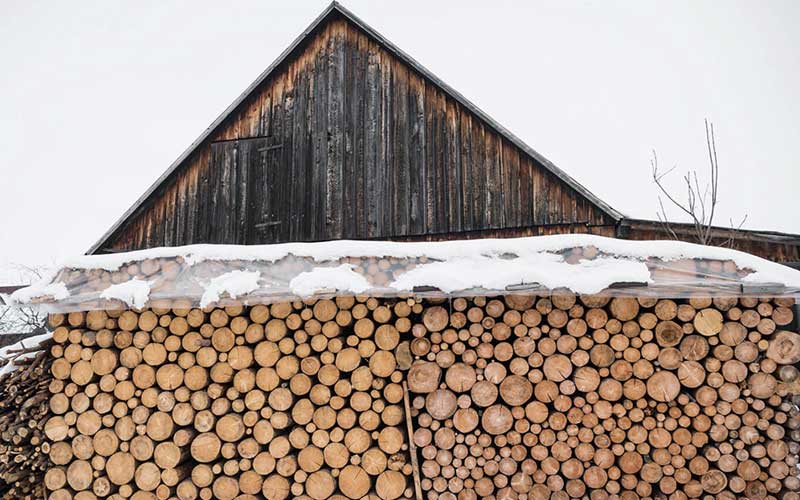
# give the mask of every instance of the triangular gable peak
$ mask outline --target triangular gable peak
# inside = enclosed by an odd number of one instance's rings
[[[334,2],[170,167],[88,252],[96,253],[199,243],[253,244],[338,239],[434,239],[453,234],[469,236],[540,234],[581,231],[612,235],[619,214],[341,6]]]

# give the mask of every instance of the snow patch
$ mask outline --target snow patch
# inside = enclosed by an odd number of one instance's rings
[[[606,258],[598,258],[594,260],[585,260],[576,265],[565,263],[561,257],[553,254],[537,254],[510,259],[498,259],[480,256],[454,258],[446,261],[425,264],[405,273],[392,283],[390,287],[399,291],[411,291],[417,286],[428,286],[437,288],[446,293],[478,288],[489,290],[504,290],[513,285],[539,285],[551,289],[566,287],[577,293],[588,294],[598,293],[615,282],[651,283],[650,271],[643,262]]]
[[[669,240],[638,241],[617,239],[585,234],[568,234],[517,238],[461,240],[433,242],[399,242],[342,240],[308,243],[290,243],[267,245],[219,245],[207,244],[156,248],[116,254],[81,256],[63,260],[57,268],[117,270],[125,264],[148,259],[181,257],[190,265],[209,260],[227,261],[232,260],[273,262],[290,255],[311,258],[318,262],[335,260],[345,257],[385,257],[412,258],[426,256],[431,259],[446,260],[457,257],[498,256],[505,254],[527,255],[546,252],[557,252],[568,248],[593,246],[602,253],[641,260],[656,258],[667,261],[691,258],[698,259],[731,260],[739,267],[786,277],[786,267],[746,253],[730,249]],[[800,284],[800,271],[795,278]]]
[[[45,276],[43,279],[27,287],[15,291],[10,296],[6,296],[9,300],[3,300],[11,305],[28,303],[37,298],[52,297],[53,300],[58,301],[68,298],[70,295],[69,291],[63,282],[50,282],[55,276]]]
[[[200,302],[200,307],[204,308],[210,304],[218,302],[223,293],[227,293],[233,300],[239,296],[245,295],[259,288],[259,281],[262,275],[257,271],[247,271],[235,270],[219,276],[212,279],[210,283],[206,286]]]
[[[199,245],[157,248],[126,253],[79,257],[64,261],[59,268],[34,285],[17,291],[11,297],[12,305],[26,305],[38,298],[62,311],[79,309],[98,297],[120,299],[130,306],[146,306],[151,284],[158,283],[158,299],[182,298],[209,305],[226,292],[233,298],[256,293],[259,300],[291,300],[290,292],[303,297],[323,292],[359,293],[372,292],[383,294],[432,287],[447,293],[477,289],[502,293],[520,285],[537,285],[549,289],[566,287],[577,293],[597,293],[615,284],[648,283],[665,294],[712,292],[721,288],[730,293],[740,293],[742,285],[762,285],[772,293],[793,294],[800,292],[800,271],[739,251],[675,241],[642,241],[620,240],[592,235],[555,235],[536,237],[429,242],[338,241],[250,246],[224,245]],[[157,273],[147,277],[156,281],[132,281],[98,292],[77,279],[69,289],[60,281],[63,271],[98,269],[115,271],[129,264],[156,258],[176,260],[181,271],[179,277]],[[372,284],[350,264],[339,264],[345,256],[352,259],[383,258],[408,259],[414,269],[393,271],[394,281],[386,285]],[[694,274],[692,259],[735,263],[721,271],[704,270],[702,276]],[[575,248],[593,249],[583,255],[598,255],[577,262],[564,258]],[[213,260],[216,265],[204,267],[197,264]],[[163,288],[161,281],[177,285]]]
[[[126,282],[112,285],[107,288],[100,294],[100,298],[112,300],[116,299],[125,303],[130,307],[140,309],[144,308],[148,301],[152,283],[152,281],[139,280],[135,278]]]
[[[361,293],[371,288],[370,284],[363,275],[355,273],[353,264],[344,264],[337,267],[316,267],[310,271],[300,273],[289,282],[291,291],[301,297],[311,296],[317,293],[331,291],[349,292],[355,294]]]

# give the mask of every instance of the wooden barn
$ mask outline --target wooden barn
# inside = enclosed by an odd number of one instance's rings
[[[628,219],[605,203],[343,7],[334,2],[228,107],[89,251],[93,254],[199,243],[255,244],[342,239],[436,240],[442,239],[584,233],[630,239],[669,239],[669,235],[654,221]],[[760,231],[740,231],[736,241],[739,249],[780,262],[800,261],[800,236]],[[678,236],[691,240],[691,226],[677,224]],[[731,236],[728,228],[715,229],[720,244]]]

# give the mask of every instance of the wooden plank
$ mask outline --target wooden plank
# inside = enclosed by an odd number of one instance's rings
[[[409,399],[409,392],[407,382],[403,380],[404,410],[409,443],[409,453],[411,457],[413,480],[414,478],[415,496],[416,500],[423,500],[417,452],[417,448],[413,438],[414,434],[413,426],[411,416],[411,411]]]
[[[366,237],[373,237],[378,236],[383,214],[382,208],[386,200],[379,205],[379,201],[381,193],[381,179],[383,172],[381,168],[384,164],[381,157],[382,153],[381,142],[383,124],[381,90],[383,86],[383,72],[379,62],[379,57],[370,44],[366,69],[365,123],[364,128],[365,132],[364,157],[365,180],[364,205],[366,216]]]
[[[471,164],[473,198],[474,226],[477,228],[486,228],[490,219],[489,209],[491,208],[487,205],[487,198],[488,194],[487,185],[486,150],[483,124],[477,120],[472,120],[471,138],[474,146],[473,156]]]
[[[378,210],[378,223],[375,236],[383,236],[388,233],[387,228],[392,227],[392,208],[394,197],[391,169],[395,162],[394,151],[395,136],[392,124],[392,118],[394,113],[393,88],[394,71],[389,58],[382,55],[379,57],[381,72],[381,85],[379,101],[381,107],[380,118],[380,133],[377,146],[379,150],[378,182],[376,192],[377,198],[376,203]]]
[[[333,25],[328,47],[327,68],[328,77],[327,82],[327,146],[325,201],[325,227],[322,233],[322,239],[341,238],[342,232],[343,202],[342,198],[343,182],[343,156],[344,132],[342,126],[342,119],[344,104],[344,70],[343,23],[338,22]]]
[[[324,238],[326,223],[325,219],[327,211],[326,204],[326,177],[328,156],[327,119],[327,94],[328,88],[327,53],[328,39],[321,40],[327,48],[316,56],[314,66],[314,82],[312,96],[313,108],[312,112],[313,166],[311,181],[308,194],[313,202],[310,208],[310,219],[309,223],[310,233],[308,239],[317,240]]]
[[[425,187],[425,183],[427,176],[427,169],[425,153],[426,146],[425,99],[425,84],[421,79],[410,72],[409,77],[408,113],[409,127],[408,168],[407,172],[409,197],[408,201],[409,209],[408,234],[420,234],[425,232],[426,225],[427,191]]]
[[[358,80],[355,76],[357,69],[358,52],[353,48],[357,41],[354,31],[345,29],[343,33],[343,82],[342,124],[343,136],[342,185],[342,213],[341,238],[353,239],[357,233],[358,227],[358,214],[356,196],[359,173],[355,164],[356,160],[356,143],[359,130],[355,125],[358,111],[358,92],[355,88]]]
[[[309,73],[305,71],[299,73],[294,85],[296,94],[291,143],[284,143],[284,148],[289,148],[291,161],[291,190],[290,203],[293,211],[289,224],[289,241],[302,240],[309,216],[305,203],[308,197],[306,189],[309,177],[307,170],[310,163],[310,148],[309,117],[310,81]]]
[[[459,110],[453,101],[447,100],[447,128],[446,132],[447,140],[448,164],[449,179],[448,218],[447,230],[452,231],[462,230],[464,226],[464,204],[463,173],[461,159],[460,124]]]
[[[473,159],[473,153],[471,137],[472,124],[470,115],[466,113],[461,113],[460,116],[459,138],[461,151],[461,156],[460,160],[462,175],[462,191],[463,223],[462,230],[469,231],[475,229],[475,212],[474,191],[472,185],[475,181],[472,167]]]
[[[410,160],[409,156],[411,127],[413,127],[413,122],[409,114],[409,72],[407,67],[393,62],[393,80],[391,101],[393,107],[391,115],[393,119],[390,125],[393,134],[389,143],[392,148],[393,156],[389,163],[391,175],[388,195],[393,199],[391,219],[390,224],[386,227],[394,234],[409,234],[410,222],[410,184],[409,180],[410,166]]]

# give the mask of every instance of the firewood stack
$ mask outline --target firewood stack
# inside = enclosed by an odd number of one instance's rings
[[[43,477],[50,464],[48,457],[49,446],[44,435],[44,429],[48,416],[48,397],[47,388],[51,381],[50,368],[51,359],[47,352],[50,341],[27,349],[10,351],[2,364],[10,364],[14,369],[0,377],[0,499],[44,499]]]
[[[184,303],[139,311],[96,311],[50,316],[54,332],[48,418],[44,427],[51,463],[43,479],[52,499],[180,499],[397,499],[421,495],[430,499],[649,498],[798,499],[797,455],[800,450],[800,414],[794,400],[800,389],[800,344],[789,299],[717,298],[668,299],[586,296],[558,290],[548,295],[438,299],[351,297],[252,306],[198,309]]]
[[[97,311],[50,316],[54,337],[50,407],[52,414],[45,427],[53,465],[43,479],[52,500],[106,498],[205,500],[312,498],[360,499],[368,495],[385,500],[413,497],[413,486],[402,381],[411,363],[409,344],[412,316],[421,313],[422,304],[366,298],[341,297],[334,300],[282,303],[266,306],[197,309],[180,307],[134,311]]]
[[[419,450],[422,488],[430,499],[525,499],[612,498],[797,499],[800,414],[791,397],[800,387],[796,364],[800,359],[800,335],[783,330],[793,322],[792,299],[714,299],[664,300],[582,296],[559,290],[548,297],[519,296],[462,298],[426,305],[419,323],[413,324],[411,350],[415,359],[408,374],[414,429],[413,444]]]

